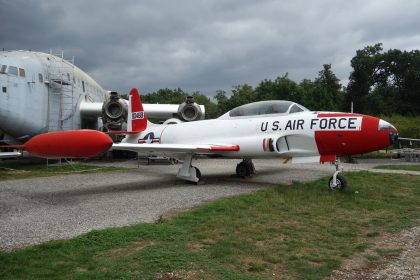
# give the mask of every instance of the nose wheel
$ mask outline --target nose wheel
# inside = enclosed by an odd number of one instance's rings
[[[341,173],[343,170],[343,168],[338,159],[336,162],[334,163],[336,170],[334,174],[329,180],[328,186],[330,191],[333,191],[338,190],[343,191],[346,189],[347,185],[347,183],[345,179],[340,175],[338,174]]]
[[[236,176],[239,177],[244,178],[252,176],[254,173],[255,175],[255,168],[253,163],[251,159],[245,159],[237,165],[236,170]]]
[[[338,175],[336,176],[335,185],[334,182],[334,176],[331,177],[329,181],[329,189],[330,191],[339,190],[343,191],[345,190],[347,186],[347,182],[346,181],[342,176]]]

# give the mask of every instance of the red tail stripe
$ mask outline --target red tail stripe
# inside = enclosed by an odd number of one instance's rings
[[[147,126],[147,117],[145,112],[144,111],[139,92],[136,88],[134,88],[130,91],[131,109],[131,113],[132,115],[130,116],[131,122],[131,128],[132,132],[140,132],[146,130]]]

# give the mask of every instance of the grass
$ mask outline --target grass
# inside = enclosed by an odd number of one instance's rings
[[[22,179],[36,177],[44,177],[60,175],[79,173],[83,173],[104,172],[121,170],[123,168],[107,167],[100,167],[96,166],[77,163],[67,164],[69,163],[64,163],[60,165],[55,164],[47,166],[46,162],[37,161],[19,160],[7,160],[3,161],[0,161],[0,181],[18,179]]]
[[[376,166],[375,169],[379,169],[396,170],[401,170],[416,171],[420,171],[420,165],[379,165],[381,166]]]
[[[355,158],[364,159],[388,159],[395,158],[396,156],[396,154],[387,151],[381,150],[382,151],[377,151],[359,155],[354,156]]]
[[[382,257],[400,253],[397,249],[378,249],[373,256],[364,251],[373,247],[374,241],[386,232],[396,232],[415,225],[420,213],[420,176],[376,174],[364,172],[346,174],[350,186],[347,192],[327,192],[327,178],[310,183],[296,183],[291,186],[281,186],[247,195],[224,199],[209,203],[174,217],[162,217],[154,224],[141,224],[128,227],[96,230],[73,239],[49,242],[38,246],[7,253],[0,253],[0,279],[85,279],[98,278],[121,279],[129,278],[150,279],[268,279],[276,277],[284,279],[320,279],[331,274],[346,259],[356,254],[363,256],[367,262],[376,261]]]

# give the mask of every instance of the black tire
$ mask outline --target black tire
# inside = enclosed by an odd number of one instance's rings
[[[249,171],[247,165],[243,162],[242,162],[238,164],[236,168],[236,175],[239,177],[244,178],[248,176],[249,176]]]
[[[197,167],[193,167],[196,171],[196,176],[199,180],[200,182],[202,177],[201,171],[197,168]]]
[[[328,186],[330,191],[338,190],[343,191],[345,190],[347,186],[347,182],[346,181],[342,176],[338,175],[336,177],[336,182],[337,184],[334,188],[333,183],[333,175],[329,180]]]

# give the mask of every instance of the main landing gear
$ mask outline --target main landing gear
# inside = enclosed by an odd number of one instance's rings
[[[253,163],[251,159],[245,159],[237,165],[236,170],[236,175],[239,177],[244,178],[252,176],[254,173],[255,175],[255,168]]]
[[[185,158],[182,166],[179,170],[177,176],[178,178],[196,183],[198,183],[201,179],[201,173],[199,169],[198,168],[191,165],[192,159],[193,154],[187,154]]]
[[[333,176],[329,179],[329,184],[328,182],[329,190],[331,191],[338,190],[343,191],[346,189],[347,185],[347,183],[344,178],[340,175],[338,174],[341,173],[343,170],[343,168],[338,159],[337,159],[334,164],[336,169]]]

